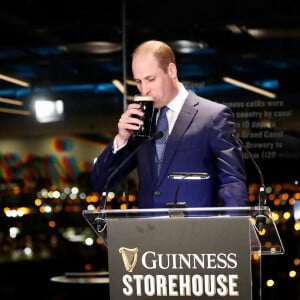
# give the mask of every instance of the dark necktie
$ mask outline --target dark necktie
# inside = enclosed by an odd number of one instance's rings
[[[159,139],[156,140],[156,153],[158,168],[158,172],[159,174],[160,166],[162,161],[166,143],[168,138],[169,132],[168,121],[167,116],[166,114],[169,108],[166,106],[165,106],[160,109],[160,113],[158,118],[156,131],[162,131],[163,133],[163,137]]]

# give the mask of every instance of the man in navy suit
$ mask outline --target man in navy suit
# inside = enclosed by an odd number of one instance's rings
[[[232,111],[227,106],[205,99],[186,89],[178,79],[176,62],[173,50],[164,42],[151,40],[143,43],[136,48],[132,56],[132,70],[134,79],[141,95],[153,96],[154,106],[159,111],[161,107],[168,106],[167,116],[169,127],[169,134],[166,145],[159,175],[157,175],[157,162],[155,148],[155,141],[151,140],[143,145],[129,161],[124,165],[107,181],[112,173],[136,148],[142,142],[132,134],[143,122],[134,115],[143,116],[138,104],[134,103],[129,104],[126,111],[121,115],[118,124],[118,132],[114,139],[99,156],[92,170],[92,186],[101,193],[107,182],[110,189],[128,175],[136,167],[138,174],[138,208],[165,208],[166,204],[174,201],[185,202],[187,207],[248,206],[248,191],[241,146],[233,139],[228,138],[228,133],[235,133],[235,126]],[[178,181],[167,177],[172,172],[206,172],[211,176],[204,180],[182,180],[177,194]],[[152,124],[154,134],[156,124]],[[155,123],[157,118],[153,118]]]

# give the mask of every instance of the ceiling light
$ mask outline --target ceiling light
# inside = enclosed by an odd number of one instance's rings
[[[19,105],[19,106],[23,105],[23,101],[12,99],[1,97],[0,98],[0,102],[3,103],[14,105]]]
[[[29,87],[30,85],[31,84],[27,82],[10,76],[5,75],[0,73],[0,79],[1,79],[8,82],[18,85],[25,87]]]
[[[238,25],[234,24],[230,24],[226,25],[226,28],[230,31],[235,34],[242,34],[243,32],[243,30]]]
[[[121,44],[105,41],[89,41],[91,42],[86,42],[70,44],[65,45],[60,47],[61,48],[68,51],[74,52],[78,52],[94,54],[104,54],[116,52],[120,51],[122,48]]]
[[[273,99],[277,97],[276,94],[270,92],[266,90],[258,88],[258,87],[233,79],[229,77],[223,77],[223,81],[240,87],[251,91],[262,95],[269,98],[273,98]]]
[[[249,29],[248,27],[247,31],[250,35],[258,39],[269,38],[281,38],[285,39],[290,38],[299,38],[300,36],[300,29],[291,29],[287,28],[277,29]]]
[[[119,80],[115,79],[116,80],[112,80],[112,82],[115,86],[121,93],[122,94],[124,94],[125,90],[125,87],[124,86]],[[126,80],[126,84],[129,85],[136,86],[136,83],[134,81]],[[128,95],[126,97],[127,100],[131,100],[131,102],[134,98],[134,96]]]
[[[279,28],[275,29],[257,28],[248,28],[245,26],[239,26],[235,24],[229,24],[226,26],[228,30],[235,34],[239,34],[246,33],[257,39],[274,38],[281,38],[285,39],[290,38],[299,38],[300,36],[300,29],[298,28]]]
[[[179,53],[189,54],[197,52],[200,50],[207,48],[209,46],[203,41],[199,41],[181,40],[177,40],[175,41],[171,41],[168,43],[174,50],[175,51]]]
[[[27,110],[14,109],[6,108],[0,108],[0,112],[11,114],[26,115],[31,115],[31,112]]]
[[[63,101],[61,100],[52,101],[48,100],[36,100],[35,103],[35,111],[37,120],[42,123],[57,121],[62,119],[63,115],[64,108],[63,105]]]
[[[136,86],[136,82],[133,80],[129,80],[127,79],[126,81],[127,85],[134,86]]]
[[[120,91],[123,95],[125,90],[124,86],[119,80],[115,79],[116,80],[112,80],[112,82],[119,91]]]

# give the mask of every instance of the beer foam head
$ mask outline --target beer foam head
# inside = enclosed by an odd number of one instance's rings
[[[134,101],[153,101],[153,98],[150,96],[136,95],[134,97]]]

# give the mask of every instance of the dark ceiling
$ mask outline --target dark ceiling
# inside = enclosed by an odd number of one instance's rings
[[[137,0],[83,1],[15,1],[11,0],[0,3],[0,31],[1,35],[0,58],[0,73],[30,82],[30,87],[19,86],[0,79],[0,97],[24,101],[22,106],[0,102],[0,136],[49,133],[94,133],[114,130],[109,120],[118,116],[123,109],[125,96],[112,84],[112,80],[117,79],[122,83],[131,79],[130,60],[130,53],[139,42],[149,39],[161,39],[169,43],[179,40],[192,40],[196,49],[191,53],[182,53],[176,48],[180,80],[200,95],[217,100],[232,98],[251,97],[252,93],[230,85],[222,81],[222,77],[229,76],[271,91],[282,97],[293,94],[293,100],[299,96],[300,60],[300,12],[297,2],[292,0],[278,1],[223,1],[207,0],[201,1]],[[65,107],[65,121],[51,124],[37,124],[34,114],[22,115],[22,111],[32,111],[32,98],[45,94],[55,99],[63,99]],[[105,45],[98,45],[102,41],[117,43],[113,52],[107,54]],[[125,93],[129,96],[136,92],[135,86],[125,84]],[[86,42],[94,42],[86,47]]]

